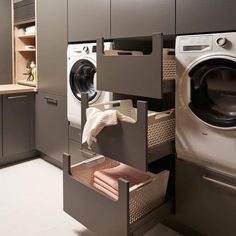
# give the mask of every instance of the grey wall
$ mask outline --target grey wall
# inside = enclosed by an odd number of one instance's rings
[[[9,0],[0,0],[0,84],[12,83],[12,42],[11,13],[11,1]]]

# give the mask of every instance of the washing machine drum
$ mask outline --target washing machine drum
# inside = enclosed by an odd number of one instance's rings
[[[189,72],[189,76],[191,80],[191,100],[189,106],[193,113],[197,116],[202,120],[211,125],[226,128],[232,127],[236,127],[236,62],[229,59],[222,59],[210,59],[206,61],[201,62],[196,66]]]
[[[95,66],[92,62],[86,59],[81,59],[83,60],[78,60],[73,66],[71,69],[70,74],[70,86],[73,93],[75,97],[81,101],[81,93],[83,92],[87,92],[88,94],[89,102],[91,102],[96,99],[99,95],[95,88],[94,82],[95,82],[96,67]]]

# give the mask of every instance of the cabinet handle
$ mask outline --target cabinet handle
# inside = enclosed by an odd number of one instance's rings
[[[58,103],[58,101],[57,100],[50,97],[44,97],[44,98],[47,102],[47,103],[55,105],[59,104]]]
[[[7,97],[7,99],[12,100],[14,99],[27,98],[27,95],[20,95],[16,96],[11,96]]]
[[[215,184],[218,185],[222,186],[235,191],[236,190],[236,186],[226,183],[220,181],[209,177],[204,175],[203,178],[203,179],[207,181]]]

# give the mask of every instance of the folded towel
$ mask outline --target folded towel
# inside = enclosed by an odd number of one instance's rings
[[[98,185],[103,188],[107,190],[108,191],[112,192],[114,195],[118,196],[118,191],[117,190],[113,188],[109,185],[101,180],[95,177],[94,178],[94,182],[97,186]]]
[[[103,187],[107,185],[116,190],[117,192],[118,190],[118,178],[122,178],[128,181],[129,183],[129,187],[131,187],[135,185],[139,185],[149,180],[153,177],[153,174],[149,173],[143,172],[127,165],[120,163],[120,165],[116,167],[97,171],[94,172],[94,178],[96,178],[106,184],[106,185],[102,185]],[[99,183],[101,186],[101,182]]]
[[[102,186],[96,183],[93,183],[93,186],[97,189],[101,191],[112,198],[116,200],[118,200],[118,195],[115,194],[108,190]]]
[[[118,120],[127,122],[132,123],[136,123],[134,122],[136,121],[129,117],[124,115],[118,111],[116,110],[108,110],[102,111],[96,108],[92,107],[86,110],[87,121],[84,128],[83,133],[82,139],[82,143],[84,143],[87,141],[89,147],[91,147],[92,143],[97,141],[96,140],[96,136],[101,132],[104,127],[109,126],[116,125],[118,124]]]

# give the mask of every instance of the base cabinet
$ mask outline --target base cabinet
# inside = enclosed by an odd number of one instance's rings
[[[3,156],[8,156],[29,151],[34,149],[34,94],[11,94],[9,95],[3,95]]]
[[[220,174],[178,159],[176,169],[176,216],[179,221],[205,235],[213,236],[231,236],[235,235],[236,229],[235,218],[236,220],[236,177]]]
[[[37,155],[37,153],[35,150],[35,135],[34,131],[35,108],[35,97],[34,93],[22,93],[18,94],[14,94],[0,95],[0,159],[0,165],[10,164],[11,163],[33,157]]]
[[[62,161],[62,155],[64,152],[68,152],[68,128],[66,102],[66,98],[64,97],[54,95],[46,93],[39,92],[36,96],[36,149],[46,155],[52,158],[61,163]]]

